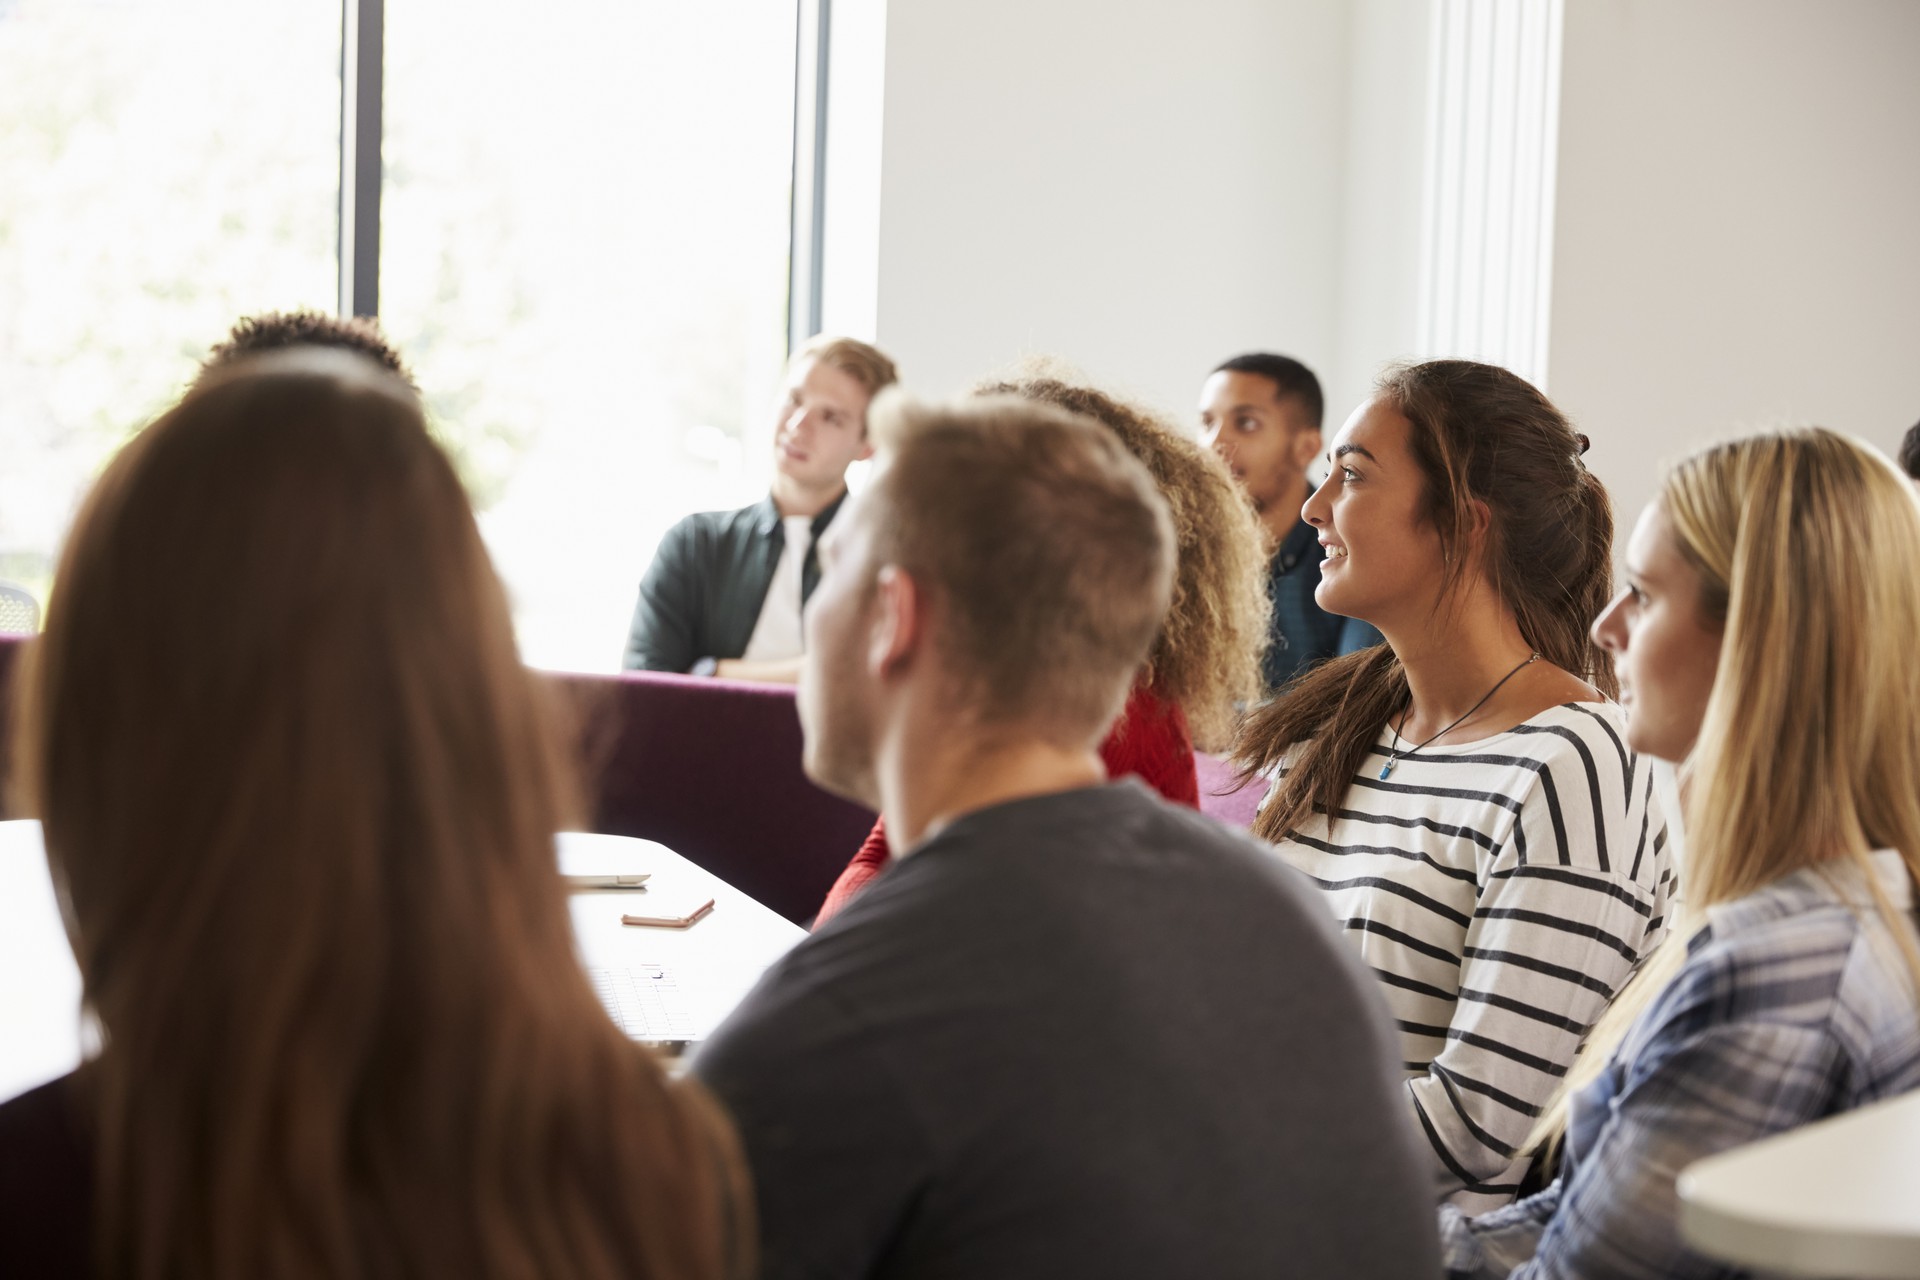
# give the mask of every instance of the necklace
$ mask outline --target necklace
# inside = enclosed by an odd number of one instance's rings
[[[1426,740],[1414,746],[1409,747],[1403,757],[1399,750],[1401,739],[1399,729],[1393,729],[1394,740],[1387,760],[1378,774],[1380,780],[1386,780],[1400,759],[1410,757],[1462,723],[1481,708],[1506,683],[1523,669],[1539,659],[1541,654],[1534,652],[1505,675],[1465,713]],[[1403,711],[1401,723],[1403,728],[1410,706]]]

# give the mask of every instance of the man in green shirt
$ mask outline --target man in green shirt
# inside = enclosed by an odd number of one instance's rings
[[[821,337],[803,346],[790,361],[774,437],[774,478],[768,497],[740,510],[692,514],[667,531],[643,580],[625,651],[626,668],[713,675],[727,678],[790,683],[797,677],[801,649],[800,610],[819,578],[815,545],[840,508],[846,494],[845,473],[850,463],[870,456],[866,418],[871,397],[899,379],[893,361],[871,346],[853,339]]]

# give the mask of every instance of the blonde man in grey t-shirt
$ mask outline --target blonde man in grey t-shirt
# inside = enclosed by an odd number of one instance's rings
[[[1344,949],[1311,889],[1249,838],[1159,800],[1135,782],[1108,784],[1097,750],[1167,609],[1174,550],[1168,516],[1149,476],[1102,427],[1032,402],[983,399],[944,409],[885,402],[874,415],[882,468],[835,525],[810,613],[799,700],[808,773],[825,787],[883,810],[895,860],[866,893],[779,963],[692,1064],[733,1113],[755,1176],[765,1276],[1221,1277],[1324,1276],[1394,1279],[1437,1274],[1433,1217],[1418,1145],[1396,1096],[1397,1043],[1371,979]]]

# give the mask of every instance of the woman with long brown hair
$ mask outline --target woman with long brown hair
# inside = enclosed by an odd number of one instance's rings
[[[541,696],[517,657],[505,600],[452,467],[428,435],[415,395],[362,357],[302,350],[246,361],[207,380],[123,449],[94,488],[66,546],[44,634],[28,659],[18,752],[103,1048],[74,1074],[0,1108],[0,1163],[38,1174],[38,1196],[0,1207],[0,1273],[173,1277],[714,1277],[739,1273],[748,1203],[731,1130],[697,1087],[676,1081],[608,1021],[576,959],[553,837],[573,811],[572,781]]]
[[[1166,620],[1122,713],[1100,751],[1110,777],[1136,776],[1166,798],[1195,808],[1200,803],[1193,748],[1223,749],[1230,741],[1240,706],[1260,695],[1268,616],[1262,536],[1252,511],[1219,459],[1152,414],[1097,389],[1039,373],[1007,381],[981,384],[974,394],[1016,396],[1078,413],[1107,427],[1153,476],[1173,519],[1178,556],[1172,599]],[[815,928],[832,918],[885,869],[892,854],[883,823],[879,822],[838,879],[816,917]]]
[[[1809,429],[1762,434],[1705,449],[1672,468],[1627,545],[1627,587],[1593,626],[1620,666],[1629,741],[1649,756],[1685,764],[1683,886],[1674,929],[1599,1024],[1534,1137],[1564,1141],[1559,1180],[1540,1194],[1475,1221],[1443,1210],[1451,1272],[1468,1277],[1731,1278],[1749,1273],[1694,1253],[1681,1239],[1676,1178],[1695,1159],[1920,1087],[1920,919],[1914,912],[1920,861],[1920,676],[1911,642],[1920,629],[1920,508],[1906,480],[1876,451],[1833,431]]]
[[[1380,977],[1401,1030],[1409,1107],[1433,1148],[1440,1191],[1465,1208],[1488,1210],[1512,1198],[1527,1167],[1520,1145],[1586,1032],[1662,929],[1670,873],[1663,828],[1651,802],[1649,771],[1623,743],[1611,667],[1586,630],[1610,593],[1611,505],[1604,488],[1580,460],[1586,444],[1541,392],[1506,370],[1467,361],[1436,361],[1392,370],[1331,443],[1329,477],[1303,509],[1328,551],[1316,600],[1326,610],[1374,623],[1388,644],[1330,661],[1293,682],[1244,725],[1237,754],[1244,767],[1275,779],[1254,828],[1318,883],[1351,940]]]

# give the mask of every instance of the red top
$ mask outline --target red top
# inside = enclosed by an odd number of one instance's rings
[[[1178,706],[1160,698],[1144,684],[1136,684],[1115,726],[1101,745],[1100,754],[1110,777],[1137,776],[1167,799],[1196,809],[1200,804],[1193,749],[1184,714]],[[888,865],[891,855],[882,817],[874,827],[830,891],[815,918],[816,929],[851,902]]]

